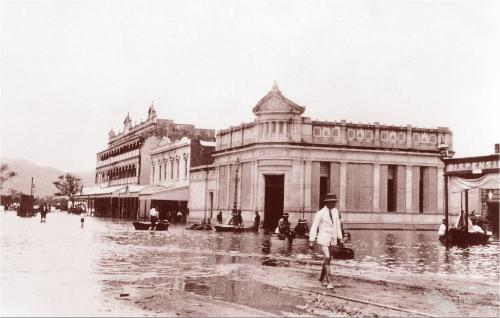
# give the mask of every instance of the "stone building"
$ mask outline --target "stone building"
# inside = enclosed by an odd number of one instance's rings
[[[292,221],[302,218],[311,220],[313,213],[320,208],[323,196],[330,191],[339,197],[338,207],[342,215],[343,222],[350,227],[369,228],[431,228],[440,223],[443,213],[443,166],[438,147],[438,141],[444,141],[452,148],[452,132],[447,128],[428,129],[409,126],[391,126],[377,123],[369,124],[356,124],[343,121],[317,121],[303,115],[305,108],[286,98],[275,83],[269,93],[261,99],[253,109],[255,121],[226,129],[217,132],[213,165],[191,169],[191,216],[207,217],[207,207],[220,211],[227,217],[235,206],[242,211],[244,221],[251,222],[255,211],[260,211],[265,228],[273,229],[284,211],[289,212]]]
[[[141,195],[140,199],[145,201],[146,206],[143,212],[148,211],[151,206],[155,206],[160,213],[160,219],[165,218],[172,219],[177,211],[181,211],[185,221],[188,213],[188,206],[190,179],[190,169],[197,166],[209,164],[213,162],[212,154],[215,149],[215,136],[209,140],[190,139],[187,137],[183,137],[179,140],[173,141],[164,136],[158,146],[151,151],[151,170],[150,181],[151,187],[154,191],[147,195]]]
[[[87,205],[98,215],[113,217],[124,217],[135,218],[144,215],[146,207],[145,200],[140,200],[141,195],[147,197],[162,189],[150,187],[152,170],[151,154],[165,136],[171,140],[179,140],[184,137],[198,140],[214,140],[216,131],[209,129],[199,129],[192,125],[175,123],[172,119],[159,119],[155,109],[152,104],[148,110],[148,115],[146,120],[134,125],[128,113],[123,123],[123,131],[116,134],[112,129],[108,135],[108,147],[104,150],[97,153],[96,164],[95,187],[84,188],[78,199],[87,201]]]

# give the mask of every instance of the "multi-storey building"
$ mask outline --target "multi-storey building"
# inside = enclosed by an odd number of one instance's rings
[[[125,119],[122,133],[115,133],[112,129],[108,135],[108,148],[97,153],[95,181],[96,187],[84,189],[80,198],[88,200],[89,206],[95,210],[97,214],[115,217],[135,217],[144,215],[148,204],[138,197],[144,195],[146,199],[158,189],[147,188],[151,183],[152,166],[151,155],[153,149],[157,147],[164,136],[173,140],[179,140],[184,137],[193,139],[214,140],[215,131],[208,129],[199,129],[192,125],[174,123],[173,120],[157,118],[157,114],[152,104],[148,110],[148,116],[146,120],[134,125],[129,115]]]
[[[213,162],[212,154],[215,149],[215,137],[208,140],[191,139],[187,137],[183,137],[179,140],[171,141],[170,138],[164,137],[158,146],[151,151],[151,165],[150,184],[155,186],[155,192],[147,196],[142,196],[149,199],[150,205],[155,206],[160,213],[160,218],[172,218],[177,211],[181,211],[185,220],[188,212],[188,206],[190,178],[190,169],[197,166],[209,164]],[[146,205],[146,210],[150,207]]]
[[[261,99],[253,109],[255,121],[217,132],[213,166],[192,170],[192,198],[198,198],[199,202],[190,200],[190,204],[199,208],[191,210],[191,216],[197,215],[201,218],[207,215],[205,207],[212,206],[227,216],[234,207],[241,209],[244,220],[251,221],[256,210],[263,216],[264,227],[273,229],[284,211],[290,212],[290,219],[306,218],[310,220],[314,212],[321,208],[324,195],[329,192],[335,193],[339,199],[338,207],[346,224],[359,227],[383,227],[387,228],[410,227],[434,227],[439,224],[443,213],[443,166],[438,147],[438,142],[445,142],[452,148],[452,132],[447,128],[428,129],[409,126],[393,126],[376,123],[370,124],[357,124],[344,121],[318,121],[302,116],[305,109],[285,97],[275,84],[269,93]]]

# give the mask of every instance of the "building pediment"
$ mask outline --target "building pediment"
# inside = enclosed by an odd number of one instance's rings
[[[254,115],[279,113],[296,114],[300,115],[305,111],[305,107],[300,106],[283,96],[275,81],[273,88],[272,88],[267,95],[262,98],[253,109]]]

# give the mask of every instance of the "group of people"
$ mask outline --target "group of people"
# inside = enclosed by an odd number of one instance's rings
[[[154,230],[156,229],[156,225],[160,220],[159,221],[160,214],[158,210],[156,210],[156,207],[152,207],[149,212],[150,226],[149,230]],[[175,214],[175,218],[174,218],[173,214],[169,212],[168,215],[167,221],[170,222],[174,220],[177,223],[181,223],[183,220],[183,215],[181,211],[180,210]]]
[[[232,214],[231,218],[228,223],[228,224],[233,225],[239,227],[243,227],[243,220],[241,212],[241,210],[236,210],[232,212]],[[253,225],[254,230],[258,231],[258,230],[260,226],[260,216],[258,211],[255,211],[255,215]],[[219,211],[216,217],[216,219],[219,224],[223,224],[223,216],[222,211]]]

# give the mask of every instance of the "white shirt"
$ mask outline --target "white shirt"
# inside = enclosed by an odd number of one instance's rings
[[[438,235],[441,236],[445,235],[446,226],[445,224],[441,224],[438,230]]]
[[[158,217],[159,216],[159,212],[154,208],[153,207],[150,211],[150,216],[154,216]]]
[[[313,241],[317,239],[317,243],[321,245],[337,245],[337,239],[342,239],[342,232],[340,224],[339,213],[336,208],[331,209],[331,219],[329,209],[325,206],[320,210],[316,212],[310,231],[309,237],[309,241]]]

